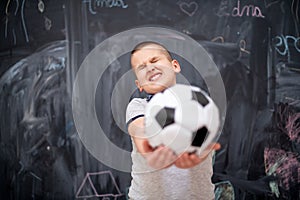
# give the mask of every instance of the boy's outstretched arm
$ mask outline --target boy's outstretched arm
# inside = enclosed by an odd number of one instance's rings
[[[136,146],[138,152],[142,154],[145,158],[146,159],[149,166],[156,169],[161,169],[166,168],[170,166],[174,163],[177,158],[177,157],[172,150],[168,147],[164,146],[160,146],[156,148],[152,148],[149,143],[144,134],[144,117],[139,117],[130,123],[128,127],[128,131],[132,138]]]
[[[207,148],[207,152],[204,152],[201,157],[197,156],[196,154],[184,153],[180,155],[175,155],[173,150],[166,146],[160,146],[156,148],[152,148],[149,143],[144,134],[144,117],[140,117],[131,122],[128,127],[128,131],[132,138],[137,148],[137,151],[143,155],[147,161],[148,165],[156,169],[161,169],[166,168],[174,164],[176,167],[185,169],[186,168],[190,168],[195,166],[199,164],[205,160],[208,155],[210,151],[220,149],[220,144],[218,143],[213,144]]]

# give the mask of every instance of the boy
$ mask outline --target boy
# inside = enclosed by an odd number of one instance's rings
[[[176,74],[180,72],[181,68],[177,60],[172,59],[170,54],[165,47],[160,44],[153,42],[144,42],[137,45],[131,53],[131,65],[137,79],[135,82],[140,92],[144,91],[148,94],[148,98],[135,98],[129,103],[126,113],[126,121],[128,125],[128,131],[131,136],[133,143],[132,162],[133,160],[132,173],[132,180],[129,195],[130,199],[144,200],[153,199],[197,199],[201,199],[205,200],[214,199],[214,186],[211,182],[212,170],[212,157],[211,153],[206,156],[201,158],[194,154],[184,153],[180,155],[175,155],[173,151],[166,146],[160,146],[156,148],[152,148],[144,136],[144,113],[145,107],[151,96],[166,89],[176,84]],[[215,150],[219,149],[221,145],[217,144],[212,148]]]

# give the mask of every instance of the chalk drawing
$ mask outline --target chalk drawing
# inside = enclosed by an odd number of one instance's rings
[[[223,36],[219,36],[214,38],[210,41],[214,42],[218,41],[218,40],[222,42],[220,43],[224,43],[224,41],[225,41]]]
[[[109,197],[113,197],[114,199],[118,199],[116,198],[125,195],[123,194],[122,194],[111,172],[112,171],[100,171],[102,172],[87,173],[80,186],[76,194],[76,198],[89,198],[98,197],[102,197],[102,199],[109,199]],[[112,181],[113,185],[117,191],[117,194],[108,193],[106,194],[99,194],[96,189],[94,184],[91,179],[91,176],[97,176],[106,175],[104,174],[109,175],[109,176]],[[83,188],[86,184],[87,187],[89,184],[92,190],[93,194],[87,195],[81,195],[80,193],[82,192]]]
[[[22,1],[21,10],[21,16],[22,24],[24,31],[26,42],[29,42],[29,40],[26,26],[24,16],[24,10],[25,0]]]
[[[7,34],[8,24],[8,17],[9,15],[8,10],[10,2],[10,0],[9,0],[6,5],[5,12],[6,15],[5,20],[5,38],[7,38]]]
[[[246,52],[244,53],[250,54],[250,51],[246,50],[246,41],[244,40],[240,40],[239,45],[239,46],[241,52]]]
[[[127,5],[124,1],[126,0],[82,0],[83,5],[84,4],[88,4],[88,8],[90,13],[93,14],[97,14],[97,9],[100,8],[111,8],[116,7],[124,9],[128,8],[128,3]]]
[[[267,8],[273,5],[274,4],[278,3],[281,1],[279,0],[264,0],[265,7]]]
[[[299,35],[299,31],[298,27],[299,23],[299,14],[300,16],[299,9],[299,4],[300,4],[299,0],[293,0],[291,6],[291,12],[295,20],[294,21],[295,26],[298,37]]]
[[[219,9],[214,9],[215,14],[220,17],[225,16],[230,16],[230,13],[227,11],[229,10],[228,5],[228,0],[222,0],[218,8]]]
[[[45,28],[48,32],[50,30],[52,26],[52,22],[48,17],[44,16],[44,20]]]
[[[14,13],[15,17],[18,11],[19,6],[19,2],[20,1],[16,0],[16,8]]]
[[[180,9],[186,14],[191,17],[195,14],[198,9],[198,4],[195,2],[185,3],[187,2],[181,2],[179,5]]]
[[[42,14],[44,12],[45,8],[44,2],[41,0],[39,0],[38,5],[38,9]]]

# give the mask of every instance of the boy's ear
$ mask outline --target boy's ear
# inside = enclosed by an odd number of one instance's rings
[[[139,83],[139,81],[137,80],[135,80],[135,83],[141,93],[143,90],[143,89]]]
[[[180,65],[178,61],[174,59],[173,61],[172,59],[172,65],[174,69],[175,72],[178,73],[182,70],[181,69]]]

